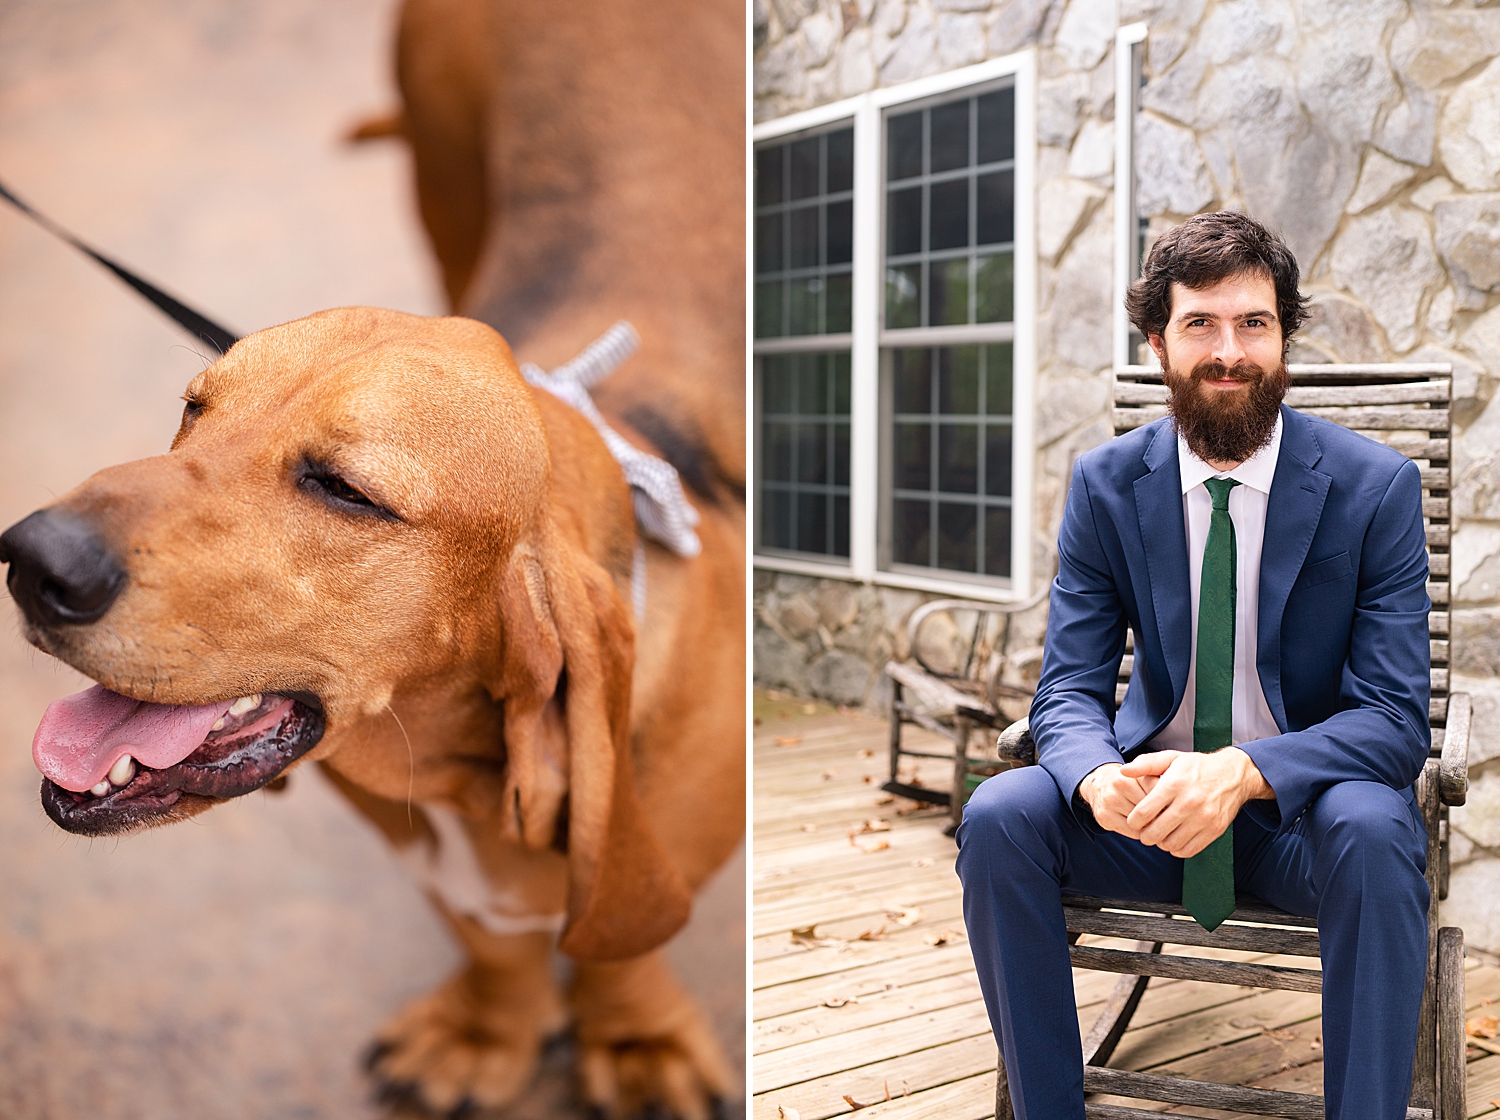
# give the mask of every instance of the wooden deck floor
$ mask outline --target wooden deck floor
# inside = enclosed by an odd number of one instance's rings
[[[862,1120],[980,1120],[993,1115],[995,1047],[964,936],[953,841],[942,834],[944,814],[885,797],[887,725],[881,720],[762,700],[755,740],[753,979],[753,1099],[755,1120],[816,1120],[859,1110]],[[1321,1094],[1321,1031],[1318,996],[1155,979],[1110,1064],[1115,1067]],[[1500,1115],[1500,1055],[1470,1049],[1469,1116]],[[1472,966],[1467,976],[1468,1016],[1488,1015],[1487,1004],[1500,1001],[1500,968]],[[1117,978],[1079,970],[1074,979],[1081,1022],[1088,1025]],[[938,764],[926,777],[933,786],[945,785],[947,768]],[[1191,1114],[1217,1118],[1237,1115],[1198,1109]],[[1224,953],[1244,959],[1283,963],[1276,958]],[[1085,943],[1126,945],[1100,937]],[[1136,1107],[1165,1107],[1116,1099]]]

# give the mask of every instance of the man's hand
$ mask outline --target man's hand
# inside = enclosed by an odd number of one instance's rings
[[[1274,798],[1274,792],[1246,753],[1232,746],[1209,753],[1166,750],[1143,754],[1120,768],[1120,778],[1138,781],[1145,792],[1129,812],[1125,822],[1129,830],[1115,829],[1183,859],[1195,855],[1224,833],[1247,800]]]
[[[1078,786],[1078,793],[1089,806],[1097,823],[1106,830],[1119,833],[1133,839],[1139,839],[1139,829],[1132,826],[1128,819],[1132,811],[1147,794],[1149,787],[1134,777],[1122,776],[1122,764],[1110,763],[1098,767],[1089,773]]]

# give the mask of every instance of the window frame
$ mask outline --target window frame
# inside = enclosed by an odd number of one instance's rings
[[[751,132],[753,146],[850,121],[855,131],[851,334],[751,341],[752,356],[795,350],[849,348],[851,385],[849,561],[821,561],[754,551],[755,568],[837,578],[999,602],[1024,600],[1032,593],[1033,569],[1032,549],[1037,301],[1035,170],[1037,156],[1035,51],[1024,51],[846,99],[756,125]],[[884,569],[878,565],[881,491],[881,350],[898,345],[958,345],[971,341],[996,341],[1008,334],[1013,348],[1011,578]],[[884,330],[885,119],[889,110],[906,110],[965,91],[980,93],[1007,80],[1015,89],[1014,311],[1011,324]],[[761,423],[757,407],[752,445],[758,459]],[[753,253],[746,269],[753,293]]]
[[[1153,358],[1151,365],[1139,365],[1130,351],[1131,326],[1125,306],[1126,293],[1130,283],[1139,276],[1142,268],[1136,183],[1135,125],[1140,109],[1141,70],[1148,31],[1146,22],[1139,22],[1118,27],[1115,38],[1115,100],[1114,221],[1113,364],[1117,371],[1139,373],[1160,368]]]

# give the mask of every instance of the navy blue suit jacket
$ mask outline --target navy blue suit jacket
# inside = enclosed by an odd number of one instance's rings
[[[1283,435],[1268,504],[1260,575],[1257,668],[1265,699],[1282,735],[1241,744],[1275,792],[1275,801],[1248,802],[1245,810],[1268,828],[1284,830],[1332,783],[1374,780],[1404,791],[1414,782],[1430,751],[1427,565],[1419,468],[1402,454],[1330,422],[1282,407]],[[1078,784],[1095,767],[1139,754],[1166,727],[1183,699],[1192,651],[1188,555],[1175,430],[1165,418],[1087,452],[1075,465],[1058,542],[1059,569],[1052,591],[1043,667],[1029,722],[1040,760],[1071,806]],[[1134,666],[1127,695],[1116,712],[1115,689],[1127,626],[1134,632]]]

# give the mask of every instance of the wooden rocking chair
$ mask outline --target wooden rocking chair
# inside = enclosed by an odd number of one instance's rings
[[[1450,365],[1373,364],[1292,366],[1288,405],[1381,438],[1422,463],[1423,502],[1430,566],[1431,706],[1432,754],[1414,788],[1428,830],[1427,875],[1432,900],[1428,917],[1429,951],[1408,1120],[1462,1120],[1466,1115],[1463,958],[1463,930],[1438,926],[1438,901],[1448,893],[1448,808],[1465,803],[1471,706],[1467,694],[1448,695]],[[1321,1120],[1324,1114],[1321,1096],[1219,1084],[1108,1068],[1106,1064],[1124,1034],[1152,976],[1309,992],[1321,991],[1321,972],[1315,968],[1295,968],[1161,953],[1164,943],[1318,958],[1316,922],[1242,896],[1229,920],[1211,934],[1183,916],[1181,905],[1064,896],[1073,966],[1122,974],[1102,1013],[1084,1039],[1085,1092],[1279,1117]],[[1167,394],[1159,373],[1135,370],[1117,373],[1114,416],[1117,435],[1163,416]],[[999,759],[1011,765],[1034,765],[1036,752],[1025,719],[1011,725],[999,736]],[[1089,1120],[1152,1120],[1161,1112],[1088,1102]],[[1136,939],[1135,951],[1075,944],[1082,933]],[[1003,1059],[996,1095],[996,1120],[1014,1120]],[[1128,635],[1117,688],[1117,703],[1129,685],[1133,648]]]

